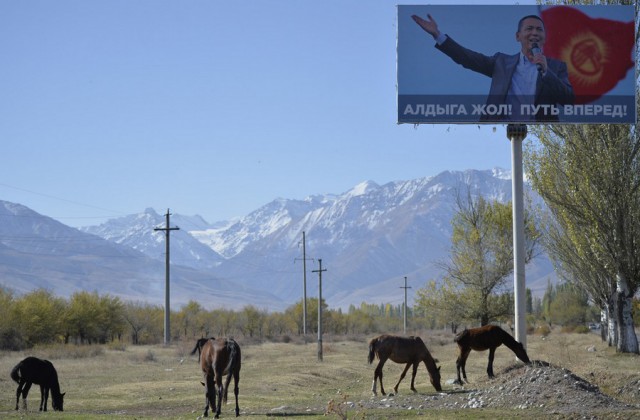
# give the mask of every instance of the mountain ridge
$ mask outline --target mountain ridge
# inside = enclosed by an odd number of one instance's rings
[[[180,303],[193,297],[205,306],[241,307],[250,304],[266,310],[283,310],[302,299],[302,231],[307,239],[307,296],[317,296],[316,276],[312,272],[317,266],[319,258],[323,260],[323,297],[330,307],[346,308],[364,302],[401,304],[403,300],[400,281],[407,275],[413,289],[421,288],[428,280],[441,278],[442,274],[437,262],[446,259],[450,246],[451,218],[455,211],[455,198],[469,188],[472,194],[505,202],[511,199],[510,171],[495,168],[491,170],[446,171],[436,175],[405,181],[394,181],[381,185],[373,181],[363,181],[343,193],[311,195],[302,200],[277,198],[244,216],[233,220],[210,223],[199,216],[171,215],[170,224],[180,229],[171,232],[172,295],[174,276]],[[162,271],[165,255],[165,233],[153,229],[166,226],[166,217],[149,208],[140,213],[110,220],[100,225],[81,228],[77,232],[104,241],[122,252],[135,252],[134,266],[144,264],[134,270],[123,263],[128,281],[141,283],[135,290],[154,287],[156,296],[164,284]],[[549,259],[543,258],[528,267],[527,286],[537,294],[542,294],[549,278],[556,281]],[[73,276],[74,281],[85,287],[91,287],[92,282]],[[105,270],[116,270],[114,266],[101,263]],[[0,245],[8,245],[15,252],[10,243],[2,239]],[[104,278],[105,274],[92,273],[95,278]],[[4,248],[0,247],[0,258],[5,258]],[[119,289],[112,284],[106,291]],[[132,271],[141,273],[138,281]],[[29,283],[22,277],[22,286]],[[534,195],[526,185],[527,194]],[[136,296],[132,289],[127,295]],[[10,275],[21,277],[15,271]],[[71,284],[65,290],[74,290]]]

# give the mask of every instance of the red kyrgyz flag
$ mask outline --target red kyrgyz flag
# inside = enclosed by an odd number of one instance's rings
[[[568,65],[569,78],[574,90],[577,105],[591,102],[614,88],[619,81],[625,78],[629,69],[633,68],[632,52],[635,40],[634,31],[634,22],[625,22],[599,18],[591,18],[576,8],[564,6],[557,6],[543,9],[541,16],[544,22],[547,36],[544,46],[544,55],[564,61]]]

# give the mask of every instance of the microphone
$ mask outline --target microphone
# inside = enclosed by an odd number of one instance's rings
[[[539,46],[538,43],[533,43],[532,45],[531,52],[534,56],[538,54],[542,54],[542,51]],[[537,62],[536,66],[539,73],[542,74],[543,72],[543,68],[541,64]]]

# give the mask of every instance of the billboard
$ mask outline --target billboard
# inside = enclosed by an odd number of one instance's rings
[[[505,123],[615,123],[629,124],[636,122],[635,77],[635,40],[634,7],[617,5],[599,6],[546,6],[400,5],[397,9],[397,87],[398,123]]]

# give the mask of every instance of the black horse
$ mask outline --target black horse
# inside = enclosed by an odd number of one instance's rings
[[[480,351],[489,350],[489,354],[487,372],[489,378],[494,378],[493,364],[496,348],[503,344],[507,347],[523,362],[527,364],[531,363],[529,358],[523,345],[517,341],[508,333],[498,326],[489,324],[481,327],[466,329],[457,335],[454,339],[458,346],[459,350],[459,355],[456,361],[457,373],[457,380],[453,382],[460,385],[463,385],[460,374],[461,370],[465,381],[468,383],[465,368],[467,359],[471,350]]]
[[[47,406],[49,391],[51,391],[52,401],[52,406],[55,411],[63,411],[63,398],[65,394],[60,392],[60,387],[56,370],[51,362],[34,357],[27,357],[17,364],[11,371],[11,378],[19,384],[16,393],[16,410],[18,410],[20,394],[22,394],[24,410],[27,410],[27,396],[32,384],[40,385],[41,397],[40,406],[39,411],[47,411]]]

